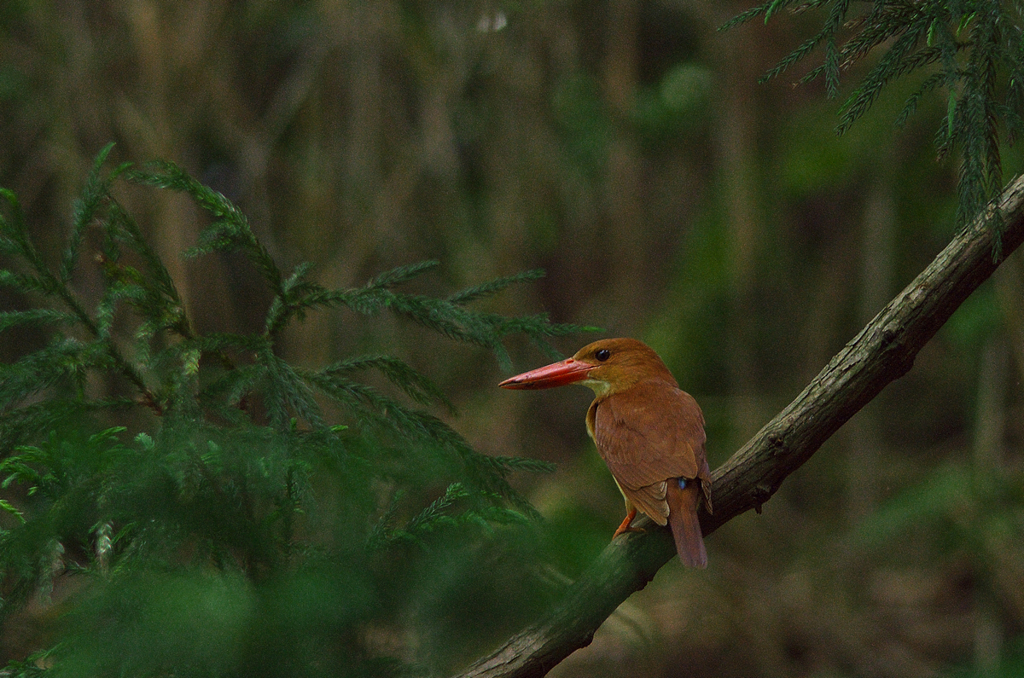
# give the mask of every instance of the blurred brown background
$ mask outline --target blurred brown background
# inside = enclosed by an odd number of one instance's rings
[[[546,269],[543,282],[502,295],[492,306],[505,313],[548,312],[555,321],[590,324],[652,343],[706,412],[711,466],[717,466],[801,389],[840,347],[935,255],[954,232],[955,164],[936,162],[932,138],[946,106],[939,95],[927,100],[902,130],[892,124],[914,83],[897,83],[846,137],[835,138],[838,102],[826,102],[821,84],[793,87],[800,71],[763,85],[757,78],[816,28],[817,15],[786,16],[720,33],[718,27],[749,4],[676,1],[421,2],[73,0],[49,3],[7,0],[0,5],[0,184],[17,192],[41,241],[56,245],[70,220],[70,206],[99,148],[115,140],[114,161],[172,160],[238,203],[282,265],[315,261],[315,278],[327,286],[353,286],[385,268],[435,257],[443,266],[425,284],[440,293],[530,268]],[[611,617],[588,648],[575,654],[551,675],[888,676],[1013,675],[1024,668],[1024,564],[1021,449],[1024,441],[1024,271],[1018,254],[962,308],[902,378],[839,432],[763,509],[733,521],[709,539],[710,568],[696,573],[673,563]],[[583,416],[590,394],[583,389],[527,394],[495,389],[503,375],[488,354],[444,344],[394,320],[319,314],[286,337],[288,359],[317,366],[355,349],[395,353],[442,384],[461,411],[452,424],[483,452],[532,456],[558,462],[558,473],[520,481],[566,547],[563,576],[574,576],[604,544],[621,517],[621,499],[585,435]],[[260,326],[267,302],[254,275],[231,257],[187,261],[178,256],[206,222],[188,200],[141,191],[124,196],[171,267],[200,329],[245,329]],[[547,357],[513,341],[517,369],[541,365]],[[0,355],[9,360],[21,350],[4,334]],[[567,355],[594,337],[560,341]],[[1007,148],[1007,172],[1020,164]]]

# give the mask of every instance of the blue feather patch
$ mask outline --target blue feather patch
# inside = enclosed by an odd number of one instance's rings
[[[682,490],[686,489],[688,481],[685,478],[681,477],[677,479],[679,488]]]

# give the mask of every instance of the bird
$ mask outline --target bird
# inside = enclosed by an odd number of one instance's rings
[[[705,452],[706,437],[702,412],[694,397],[679,388],[677,382],[658,354],[643,342],[629,338],[601,339],[585,346],[570,358],[514,376],[501,382],[498,386],[508,389],[542,389],[577,383],[591,388],[596,395],[586,414],[587,430],[624,498],[627,515],[611,538],[639,529],[630,527],[638,512],[645,514],[659,526],[670,525],[680,560],[690,567],[707,567],[707,555],[697,511],[701,500],[710,514],[712,509],[710,473]]]

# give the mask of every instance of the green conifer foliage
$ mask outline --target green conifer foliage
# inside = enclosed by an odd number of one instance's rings
[[[13,266],[0,271],[0,283],[30,298],[33,307],[0,313],[0,331],[29,325],[45,329],[49,340],[0,368],[0,624],[36,601],[51,621],[37,655],[9,664],[10,675],[393,675],[428,669],[453,651],[438,639],[446,623],[423,610],[471,608],[466,587],[502,572],[501,559],[528,537],[535,511],[508,483],[512,471],[549,471],[541,461],[480,455],[451,427],[419,406],[452,404],[430,379],[391,355],[354,355],[314,370],[291,365],[276,352],[279,332],[311,311],[342,306],[361,314],[395,313],[454,340],[490,348],[504,366],[511,362],[501,341],[511,334],[524,335],[551,353],[547,338],[586,329],[549,323],[544,316],[508,317],[472,309],[473,302],[539,277],[536,271],[500,279],[440,299],[401,291],[403,284],[434,269],[433,261],[386,271],[358,289],[328,290],[310,279],[308,265],[282,271],[235,205],[168,162],[104,171],[109,145],[98,157],[74,209],[72,228],[55,269],[37,249],[15,194],[0,190],[0,251]],[[172,278],[136,223],[110,191],[117,181],[185,193],[212,217],[189,256],[238,252],[256,269],[272,294],[262,332],[201,334],[193,329]],[[88,302],[75,289],[76,270],[96,262],[104,285],[98,299]],[[358,381],[365,371],[376,371],[395,385],[415,406]]]
[[[862,80],[842,106],[838,134],[842,134],[869,109],[885,86],[897,79],[920,71],[923,75],[915,91],[909,97],[897,121],[900,125],[916,108],[923,95],[945,89],[948,113],[937,131],[936,142],[940,155],[960,154],[958,222],[962,224],[980,212],[1002,189],[1002,164],[1000,150],[1000,128],[1011,142],[1020,133],[1024,119],[1024,34],[1020,31],[1018,4],[990,0],[877,0],[854,3],[849,0],[769,0],[734,18],[725,28],[763,16],[766,22],[781,11],[822,10],[826,15],[822,28],[773,67],[762,79],[774,78],[821,47],[824,51],[824,61],[801,78],[804,83],[823,76],[829,97],[838,96],[840,74],[876,53]]]

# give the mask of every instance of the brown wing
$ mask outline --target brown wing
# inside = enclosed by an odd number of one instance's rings
[[[666,496],[666,480],[675,478],[700,479],[707,506],[710,511],[710,475],[705,456],[704,418],[697,403],[690,395],[662,380],[644,380],[626,390],[595,401],[588,413],[588,424],[598,450],[625,494],[638,508],[660,524],[664,524],[669,512]]]

